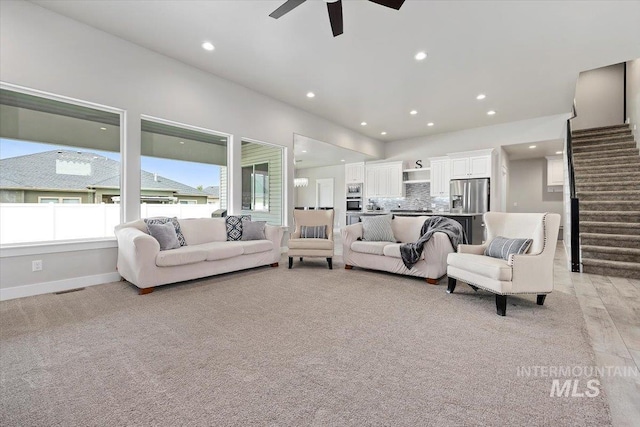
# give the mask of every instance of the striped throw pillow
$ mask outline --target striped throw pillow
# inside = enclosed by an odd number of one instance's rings
[[[300,238],[310,238],[327,239],[326,230],[326,225],[320,226],[301,226],[300,229],[301,235],[300,233]]]
[[[532,243],[532,239],[516,238],[518,239],[510,239],[499,236],[493,239],[485,250],[484,255],[492,257],[508,260],[510,254],[523,254],[527,252]]]

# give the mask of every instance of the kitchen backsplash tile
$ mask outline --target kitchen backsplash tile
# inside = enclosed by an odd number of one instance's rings
[[[415,183],[413,184],[405,184],[405,198],[373,198],[369,199],[377,205],[385,210],[398,209],[409,209],[413,210],[424,209],[429,209],[435,212],[449,212],[449,197],[432,197],[430,194],[430,183]]]

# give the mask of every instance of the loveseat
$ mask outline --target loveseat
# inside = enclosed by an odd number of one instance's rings
[[[146,224],[142,219],[118,225],[115,229],[118,245],[117,270],[123,278],[140,288],[139,294],[151,293],[156,286],[199,278],[266,265],[277,267],[281,254],[281,245],[284,229],[276,226],[266,225],[264,231],[265,238],[260,240],[251,240],[227,241],[227,225],[224,218],[177,219],[186,245],[174,249],[160,251],[160,242],[150,235]]]
[[[390,223],[395,241],[371,241],[361,240],[363,236],[363,223],[359,222],[342,228],[341,233],[343,245],[343,258],[346,270],[357,267],[425,278],[428,283],[437,284],[439,279],[446,274],[447,266],[447,255],[455,251],[446,233],[435,232],[431,239],[425,244],[424,249],[419,261],[410,269],[405,266],[400,254],[400,244],[416,242],[420,237],[421,229],[428,216],[405,217],[395,216]]]

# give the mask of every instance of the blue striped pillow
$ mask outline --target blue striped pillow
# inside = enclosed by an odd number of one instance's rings
[[[300,233],[300,238],[310,238],[327,239],[326,230],[326,225],[320,226],[301,226],[300,229],[301,235]]]
[[[508,260],[510,254],[523,254],[527,252],[532,243],[532,239],[526,239],[522,238],[514,239],[510,239],[499,236],[493,239],[485,250],[484,255],[492,257]]]

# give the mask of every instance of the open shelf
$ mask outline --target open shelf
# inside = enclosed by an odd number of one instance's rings
[[[413,180],[406,180],[402,182],[405,184],[422,183],[426,183],[430,182],[430,179],[417,179]]]
[[[426,167],[424,168],[417,168],[409,169],[405,169],[402,171],[406,173],[417,172],[426,171],[430,171],[431,168],[430,167]]]

